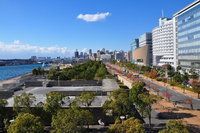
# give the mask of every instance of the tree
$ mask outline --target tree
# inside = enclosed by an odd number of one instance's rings
[[[177,66],[176,71],[177,69],[177,72],[181,70],[182,69],[181,66]]]
[[[57,80],[59,75],[60,75],[59,70],[55,69],[56,68],[51,68],[48,73],[48,78],[52,80]]]
[[[142,82],[137,82],[139,83],[135,83],[131,89],[130,92],[130,97],[131,103],[132,101],[134,105],[138,108],[141,113],[142,117],[143,116],[144,110],[145,109],[144,106],[145,106],[143,102],[139,96],[141,96],[139,95],[145,93],[148,91],[144,88],[145,84]]]
[[[133,85],[130,91],[130,100],[131,98],[132,102],[137,103],[141,102],[139,100],[139,94],[141,94],[147,91],[144,87],[146,85],[142,82],[138,82],[134,84]]]
[[[172,77],[174,75],[174,71],[173,67],[169,64],[166,64],[161,67],[165,70],[166,79],[168,77]]]
[[[24,114],[19,114],[15,120],[9,127],[7,131],[9,133],[43,133],[44,131],[44,127],[42,123],[40,122],[40,118],[28,113],[22,113]]]
[[[153,79],[156,79],[158,75],[158,72],[154,69],[152,69],[149,73],[149,77]]]
[[[121,120],[116,120],[115,123],[116,124],[114,124],[109,128],[108,132],[113,133],[145,133],[144,127],[143,126],[140,120],[136,119],[132,117],[133,118],[130,118],[126,120],[123,122],[119,121]]]
[[[32,74],[34,75],[38,75],[38,72],[36,68],[32,70]]]
[[[3,123],[4,119],[5,119],[7,114],[5,108],[5,107],[7,104],[8,103],[7,100],[4,99],[0,99],[0,123]]]
[[[198,98],[200,98],[200,81],[198,80],[193,80],[192,83],[192,87],[193,91],[197,93],[198,94]]]
[[[47,94],[46,97],[47,98],[45,103],[44,106],[44,110],[52,114],[52,115],[55,114],[56,114],[56,112],[61,108],[62,98],[63,100],[63,95],[61,93],[57,92],[51,92]]]
[[[187,74],[183,75],[178,72],[176,72],[173,77],[173,81],[177,84],[182,84],[183,82],[187,82],[188,78]]]
[[[78,101],[82,103],[83,105],[87,107],[91,105],[92,102],[95,98],[95,94],[92,92],[82,92],[80,96],[78,97]]]
[[[144,113],[145,113],[149,120],[149,121],[150,133],[151,131],[151,118],[152,104],[156,103],[159,98],[158,96],[152,94],[146,93],[142,93],[144,94],[140,94],[139,96],[142,101],[144,109]]]
[[[52,121],[53,133],[74,133],[79,132],[84,130],[84,125],[89,125],[90,122],[92,122],[93,118],[92,114],[88,111],[86,110],[82,110],[76,107],[72,107],[69,109],[63,109],[58,111],[56,115],[54,115]]]
[[[103,79],[106,75],[107,73],[107,69],[106,71],[105,65],[101,65],[101,66],[97,71],[95,77],[99,77],[97,78]]]
[[[105,74],[106,71],[107,73],[105,65],[98,61],[88,61],[88,62],[81,64],[75,65],[71,68],[66,68],[62,70],[52,69],[49,70],[49,74],[48,75],[49,79],[56,80],[58,79],[58,77],[62,80],[80,79],[82,79],[91,80],[95,78],[95,74],[101,78],[103,78]]]
[[[7,100],[3,99],[0,99],[0,108],[3,107],[5,107],[7,104],[8,103]]]
[[[30,93],[25,93],[25,92],[21,94],[22,95],[16,96],[14,98],[14,107],[13,105],[14,110],[16,113],[23,112],[30,113],[31,111],[31,107],[36,99],[34,95]]]
[[[92,68],[90,68],[88,67],[85,72],[85,77],[83,77],[87,80],[91,80],[94,79],[95,74],[96,72],[95,73],[96,70]]]
[[[134,107],[129,97],[129,93],[125,90],[120,88],[121,89],[118,89],[112,92],[108,100],[104,103],[103,107],[106,113],[107,111],[109,114],[111,110],[113,116],[117,116],[118,117],[122,115],[124,116],[127,115],[132,115],[134,112]]]
[[[40,67],[38,68],[36,68],[32,70],[32,74],[35,75],[44,75],[45,74],[45,70]]]
[[[144,113],[147,117],[148,115],[149,121],[149,125],[151,130],[151,115],[152,107],[151,109],[152,104],[156,102],[158,98],[158,96],[150,94],[149,93],[144,87],[145,84],[143,82],[139,82],[135,84],[134,84],[131,90],[130,91],[130,97],[132,101],[136,106],[139,110],[141,113],[143,117]]]
[[[164,129],[158,132],[161,133],[189,133],[188,129],[187,128],[183,123],[181,120],[171,120],[169,121],[168,121],[166,125],[166,129]]]

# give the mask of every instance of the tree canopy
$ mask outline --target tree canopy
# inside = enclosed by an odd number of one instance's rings
[[[7,104],[8,103],[7,100],[3,99],[0,99],[0,107],[5,107]]]
[[[52,121],[53,133],[76,133],[84,130],[84,126],[87,125],[92,122],[93,118],[92,114],[89,111],[77,108],[78,107],[73,107],[69,109],[63,109],[58,111],[56,115],[54,115]]]
[[[31,107],[36,99],[34,95],[30,93],[22,93],[21,95],[17,96],[14,97],[14,107],[13,105],[14,110],[16,113],[23,112],[30,113],[31,111]]]
[[[115,116],[119,117],[119,116],[123,115],[123,116],[127,115],[131,115],[133,112],[134,114],[133,110],[134,108],[132,102],[130,101],[129,94],[126,90],[119,88],[121,89],[118,89],[112,92],[109,99],[104,103],[103,107],[105,111],[105,112],[112,111],[112,115]]]
[[[128,119],[123,122],[122,123],[119,119],[115,121],[115,125],[114,123],[109,129],[108,132],[113,133],[145,133],[144,127],[143,126],[140,120],[136,119],[132,117]]]
[[[90,106],[92,102],[95,98],[95,93],[91,92],[82,92],[80,96],[78,97],[78,101],[82,103],[83,105],[87,107]]]
[[[43,133],[44,131],[44,127],[40,121],[40,118],[28,113],[22,113],[24,114],[19,114],[16,119],[12,122],[7,131],[9,133]]]
[[[200,98],[199,94],[200,96],[200,81],[196,80],[193,80],[192,83],[192,88],[194,92],[198,93],[198,98]]]
[[[52,114],[54,114],[61,108],[61,104],[63,97],[63,95],[61,93],[57,92],[51,92],[47,94],[46,97],[46,101],[44,105],[44,110]]]
[[[183,123],[181,120],[171,120],[167,122],[166,127],[166,128],[158,132],[161,133],[189,133],[189,132],[187,128]]]
[[[78,79],[82,79],[91,80],[95,78],[104,78],[107,73],[106,66],[99,61],[88,61],[88,62],[81,64],[76,65],[70,68],[66,68],[62,70],[58,70],[54,69],[49,70],[49,74],[48,75],[49,79],[56,80],[57,80],[59,76],[60,80],[67,80]]]

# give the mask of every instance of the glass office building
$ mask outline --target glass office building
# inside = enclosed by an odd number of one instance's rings
[[[196,69],[196,70],[199,74],[200,70],[200,1],[198,0],[183,9],[174,15],[175,32],[176,37],[175,41],[176,45],[176,55],[178,60],[177,65],[182,67],[183,69],[188,70],[192,68],[192,69]]]
[[[135,60],[133,55],[135,50],[135,49],[139,47],[139,39],[137,38],[135,39],[134,40],[131,44],[131,57],[130,55],[131,59],[131,62],[134,63],[135,63]]]

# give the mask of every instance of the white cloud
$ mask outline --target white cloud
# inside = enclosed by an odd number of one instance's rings
[[[102,13],[90,14],[79,14],[77,17],[77,19],[79,19],[83,20],[87,22],[95,22],[100,21],[106,19],[106,17],[110,16],[112,14],[108,12],[104,12],[106,13]]]
[[[43,56],[47,56],[58,57],[56,56],[66,57],[71,56],[73,53],[74,52],[66,47],[60,47],[56,45],[52,46],[44,46],[32,45],[20,42],[19,40],[15,40],[15,41],[10,43],[0,42],[0,58],[27,58],[31,56],[32,55]],[[23,57],[20,57],[21,56]],[[24,57],[25,56],[27,57]]]

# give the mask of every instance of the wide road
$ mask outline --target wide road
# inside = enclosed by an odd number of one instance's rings
[[[169,96],[170,96],[170,100],[176,102],[177,104],[182,106],[186,108],[191,108],[191,104],[187,103],[186,102],[186,101],[190,101],[190,99],[193,106],[193,109],[200,109],[200,99],[194,98],[183,94],[175,91],[166,87],[164,87],[160,85],[155,82],[151,81],[151,79],[146,78],[142,75],[139,76],[141,80],[147,84],[148,90],[149,88],[151,92],[152,91],[156,92],[154,88],[157,88],[155,89],[159,90],[159,94],[161,95],[166,94]],[[111,64],[106,64],[112,66],[116,72],[116,70],[122,70],[122,68],[120,66]],[[148,87],[149,83],[152,86]],[[154,86],[153,88],[151,87]]]
[[[165,94],[165,95],[168,94],[170,98],[170,100],[175,102],[176,100],[176,102],[184,107],[189,108],[191,108],[191,105],[187,103],[185,103],[186,101],[191,100],[192,100],[193,108],[194,109],[200,109],[200,99],[193,98],[188,96],[175,91],[166,87],[161,86],[157,84],[149,79],[145,78],[142,78],[140,79],[148,85],[151,84],[149,85],[155,86],[155,88],[159,90],[159,93],[160,95]],[[150,90],[156,92],[155,89],[154,89],[151,87],[149,87]]]

